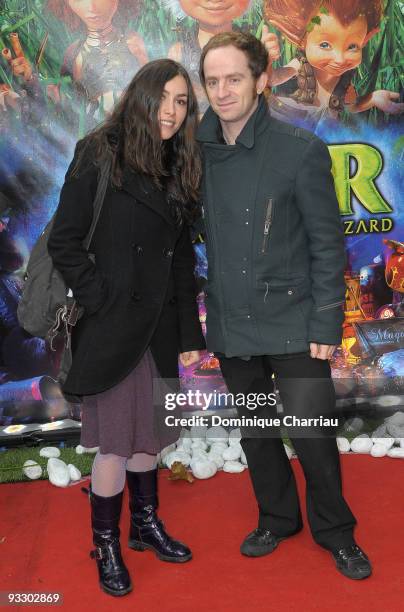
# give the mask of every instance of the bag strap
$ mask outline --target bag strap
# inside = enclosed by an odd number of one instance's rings
[[[93,219],[88,233],[83,243],[84,248],[88,251],[100,216],[111,172],[112,165],[112,161],[109,156],[101,165],[99,178],[95,197],[93,203]],[[71,340],[71,330],[76,324],[81,315],[82,309],[75,299],[69,309],[65,307],[62,318],[65,332],[65,347],[69,351]],[[52,331],[54,332],[53,337],[57,334],[61,324],[60,321]],[[52,335],[50,340],[52,349]]]
[[[88,251],[90,245],[100,216],[110,176],[112,164],[112,160],[109,156],[101,165],[99,178],[95,197],[93,203],[93,209],[94,209],[92,222],[88,233],[83,243],[84,248]]]

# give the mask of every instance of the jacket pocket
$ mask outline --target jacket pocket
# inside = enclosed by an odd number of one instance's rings
[[[274,198],[269,198],[267,202],[265,214],[263,233],[262,243],[261,248],[261,254],[265,254],[268,249],[268,243],[272,224],[273,218],[274,202]]]

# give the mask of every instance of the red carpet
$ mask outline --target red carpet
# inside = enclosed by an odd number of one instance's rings
[[[192,609],[198,611],[270,610],[274,612],[303,612],[340,610],[346,612],[400,612],[404,609],[403,498],[404,462],[398,459],[375,459],[369,456],[342,456],[345,494],[359,522],[356,533],[357,540],[371,557],[374,567],[373,576],[365,581],[350,581],[336,572],[331,556],[313,543],[306,522],[304,531],[281,544],[273,554],[259,559],[243,558],[238,550],[242,538],[256,526],[256,509],[247,471],[240,475],[220,473],[211,480],[189,483],[168,481],[166,470],[160,472],[161,494],[161,514],[170,531],[193,548],[194,558],[190,563],[179,565],[161,562],[151,552],[137,553],[125,547],[128,525],[128,512],[125,502],[122,523],[124,556],[134,581],[134,592],[120,599],[103,594],[98,588],[95,563],[87,556],[91,546],[88,500],[77,485],[64,489],[54,487],[46,481],[1,485],[0,570],[0,590],[63,592],[65,610],[135,610],[139,612],[157,612]],[[302,500],[304,483],[299,464],[294,459],[293,464],[297,476]]]

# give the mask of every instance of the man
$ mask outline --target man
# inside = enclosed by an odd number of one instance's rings
[[[252,35],[232,32],[217,35],[208,42],[201,54],[200,77],[211,105],[201,121],[198,138],[202,146],[204,161],[203,199],[208,263],[208,281],[206,295],[208,349],[217,355],[226,384],[231,393],[271,393],[274,373],[284,410],[283,416],[303,418],[331,417],[335,408],[335,396],[328,360],[341,340],[344,294],[344,241],[332,176],[330,158],[326,145],[312,134],[271,118],[263,94],[267,81],[268,54],[263,45]],[[333,429],[315,426],[308,430],[295,426],[287,429],[306,476],[308,517],[314,540],[332,553],[339,571],[349,578],[362,579],[372,574],[368,558],[355,542],[353,534],[355,519],[342,495],[339,456]],[[241,544],[241,553],[255,557],[273,552],[279,542],[301,530],[302,522],[295,480],[280,436],[268,429],[261,434],[243,428],[242,440],[259,509],[258,527]],[[253,411],[238,407],[239,416],[275,416],[267,404]]]

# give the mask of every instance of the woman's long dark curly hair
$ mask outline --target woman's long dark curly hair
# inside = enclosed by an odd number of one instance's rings
[[[148,63],[140,69],[125,90],[110,116],[99,126],[85,137],[73,174],[77,172],[89,146],[95,155],[95,162],[99,162],[107,154],[112,155],[112,184],[119,189],[122,184],[123,169],[127,167],[138,173],[149,175],[159,189],[167,189],[169,201],[179,215],[190,221],[196,216],[198,208],[197,204],[201,177],[201,161],[199,147],[195,139],[198,117],[198,109],[197,102],[188,73],[179,63],[169,59],[160,59]],[[161,140],[158,112],[165,84],[179,75],[185,79],[188,91],[187,114],[178,132],[169,140]]]

